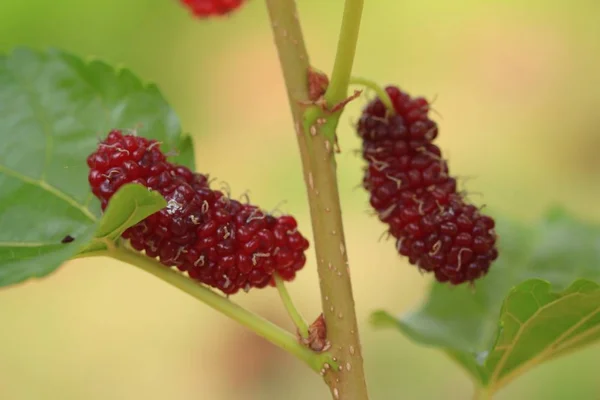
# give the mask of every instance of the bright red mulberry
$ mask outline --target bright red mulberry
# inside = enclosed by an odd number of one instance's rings
[[[389,225],[389,232],[397,241],[397,249],[401,255],[408,257],[409,262],[424,271],[433,272],[438,281],[456,284],[475,280],[485,275],[498,255],[493,219],[480,213],[476,207],[467,203],[457,189],[456,180],[450,176],[447,163],[442,157],[441,150],[431,142],[438,136],[438,125],[428,117],[429,103],[423,98],[413,98],[396,87],[387,87],[386,91],[393,103],[394,112],[389,112],[379,98],[374,100],[364,109],[356,130],[362,139],[362,154],[368,165],[362,184],[370,192],[370,202],[381,220]]]
[[[93,154],[88,157],[89,181],[93,193],[100,199],[103,211],[117,190],[126,183],[138,183],[161,193],[167,201],[167,207],[148,217],[123,233],[123,237],[129,240],[132,247],[160,260],[164,265],[186,271],[191,278],[218,289],[227,294],[234,294],[240,289],[261,288],[273,283],[273,274],[278,273],[285,281],[293,280],[297,271],[304,267],[306,258],[304,253],[309,246],[309,241],[298,232],[296,220],[290,216],[272,217],[257,207],[231,199],[221,192],[210,189],[207,176],[191,172],[188,168],[169,163],[160,149],[160,145],[157,141],[131,135],[123,135],[121,131],[113,130]]]
[[[190,9],[195,16],[202,18],[225,15],[230,13],[239,8],[244,2],[244,0],[179,0],[189,9]]]

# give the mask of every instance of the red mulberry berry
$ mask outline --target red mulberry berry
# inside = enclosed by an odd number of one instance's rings
[[[241,6],[244,0],[179,0],[192,11],[194,15],[201,18],[224,15],[230,13]]]
[[[397,241],[397,249],[401,255],[408,257],[409,262],[424,271],[433,272],[438,281],[456,284],[474,280],[486,274],[492,262],[497,258],[496,241],[493,219],[480,213],[477,208],[466,203],[456,188],[456,180],[450,176],[448,166],[442,157],[441,150],[432,142],[438,135],[437,124],[428,118],[429,104],[424,98],[412,98],[396,87],[385,88],[394,106],[394,112],[390,112],[378,98],[373,101],[365,108],[356,128],[363,141],[362,154],[368,165],[362,184],[370,192],[370,202],[382,221],[388,224],[390,233]]]
[[[299,233],[295,219],[290,216],[272,217],[257,207],[230,199],[221,192],[209,189],[207,176],[193,173],[185,167],[169,164],[156,141],[130,135],[125,135],[116,130],[109,133],[108,137],[88,159],[90,185],[94,194],[99,198],[104,210],[112,196],[124,183],[138,183],[161,193],[167,201],[167,207],[150,216],[124,232],[123,237],[129,240],[132,247],[160,260],[166,266],[173,266],[188,273],[190,277],[229,294],[236,293],[240,289],[261,288],[273,283],[272,276],[276,271],[285,281],[294,279],[296,272],[304,266],[306,259],[304,253],[309,245],[308,240]]]

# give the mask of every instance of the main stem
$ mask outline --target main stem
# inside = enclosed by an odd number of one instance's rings
[[[303,166],[303,173],[308,193],[321,289],[322,303],[327,329],[327,336],[332,345],[331,352],[339,364],[338,370],[328,369],[325,378],[334,399],[355,400],[368,400],[364,373],[362,353],[360,344],[341,215],[341,211],[336,172],[336,164],[332,149],[331,136],[310,134],[303,127],[304,104],[309,101],[307,78],[309,62],[294,0],[266,0],[274,36],[285,81]],[[329,100],[335,101],[346,93],[353,58],[357,32],[348,37],[344,36],[344,28],[358,18],[362,9],[362,0],[347,0],[338,51],[338,61],[340,50],[344,51],[344,60],[337,62],[334,71],[340,71],[337,78],[332,78],[332,83],[337,82],[335,91]],[[335,121],[323,121],[326,126]],[[360,3],[360,9],[351,7]]]

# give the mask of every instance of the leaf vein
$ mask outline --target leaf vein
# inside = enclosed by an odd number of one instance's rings
[[[592,318],[600,311],[600,307],[598,307],[585,317],[580,319],[571,327],[549,344],[536,356],[530,359],[498,381],[496,381],[503,368],[514,349],[515,344],[519,341],[520,337],[526,330],[525,328],[545,309],[556,303],[556,301],[552,301],[539,308],[520,328],[518,332],[498,363],[490,379],[491,382],[495,382],[494,387],[501,387],[511,380],[523,370],[531,367],[550,355],[557,344]],[[571,293],[560,298],[561,301],[582,293]]]
[[[53,242],[0,242],[0,248],[32,248],[57,245],[59,243]]]
[[[568,340],[566,340],[559,345],[554,348],[554,352],[562,351],[572,345],[587,338],[588,337],[600,332],[600,325],[597,325],[574,337]],[[550,358],[552,355],[550,355],[546,358]]]
[[[0,164],[0,173],[4,173],[17,179],[22,181],[24,183],[38,187],[44,190],[67,203],[71,206],[77,209],[85,216],[93,222],[97,222],[97,217],[88,209],[79,203],[75,199],[49,183],[43,180],[38,180],[31,178]]]

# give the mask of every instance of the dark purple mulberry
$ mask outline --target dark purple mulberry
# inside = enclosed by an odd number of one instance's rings
[[[456,180],[449,175],[448,166],[437,146],[432,143],[438,133],[437,124],[428,118],[429,104],[424,98],[413,98],[396,87],[387,87],[386,90],[392,101],[395,112],[389,112],[379,98],[373,100],[364,110],[357,127],[358,134],[363,139],[362,154],[368,165],[362,184],[370,192],[370,202],[382,221],[388,224],[390,234],[396,239],[398,252],[407,257],[410,263],[424,271],[433,272],[438,281],[456,284],[474,280],[486,274],[491,264],[498,256],[493,219],[480,213],[475,206],[467,204],[457,189]]]
[[[192,13],[199,18],[203,18],[221,16],[229,14],[241,7],[245,0],[180,0],[182,4],[189,8]]]
[[[162,194],[167,202],[167,207],[150,216],[124,232],[123,237],[129,240],[132,247],[160,260],[166,266],[173,266],[188,273],[191,278],[230,294],[236,293],[239,289],[261,288],[273,283],[273,275],[276,271],[285,281],[293,280],[297,271],[304,266],[306,259],[304,253],[309,246],[308,240],[298,231],[295,219],[290,216],[273,217],[255,206],[230,199],[221,192],[210,189],[207,176],[191,172],[187,167],[169,164],[156,141],[131,135],[123,135],[121,131],[113,130],[93,154],[88,157],[89,181],[93,192],[101,201],[103,211],[113,195],[125,183],[139,183]]]

